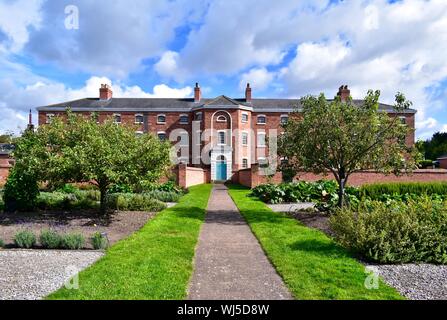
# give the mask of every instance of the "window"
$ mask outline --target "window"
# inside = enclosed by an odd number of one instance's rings
[[[115,114],[113,115],[114,123],[116,124],[120,124],[121,122],[121,114]]]
[[[242,113],[242,119],[241,119],[243,123],[248,123],[248,113]]]
[[[282,115],[280,119],[281,124],[283,125],[287,124],[288,120],[289,117],[286,115]]]
[[[259,166],[262,168],[268,167],[268,160],[264,157],[259,157],[258,160]]]
[[[50,124],[52,120],[55,116],[54,114],[46,114],[46,123],[49,124]]]
[[[141,136],[145,133],[142,131],[136,131],[135,133],[137,137]]]
[[[158,115],[157,118],[157,123],[160,124],[165,124],[166,122],[166,116],[164,115]]]
[[[264,115],[259,115],[257,118],[257,123],[260,124],[266,124],[266,116]]]
[[[166,140],[167,137],[165,132],[158,132],[157,134],[159,139],[163,141]]]
[[[258,144],[257,142],[258,147],[262,147],[261,148],[266,146],[266,135],[263,131],[263,133],[258,133]]]
[[[217,118],[217,122],[227,122],[227,118],[223,115],[219,115]]]
[[[189,122],[189,116],[185,114],[182,115],[181,114],[179,120],[180,124],[188,124]]]
[[[247,146],[248,144],[248,133],[244,132],[242,134],[242,145]]]
[[[399,121],[402,125],[406,125],[406,117],[402,116],[400,118],[399,116]]]
[[[223,145],[226,143],[225,134],[225,132],[224,131],[220,131],[219,133],[218,131],[218,144]]]
[[[144,116],[141,114],[136,114],[135,117],[135,124],[143,124],[144,122]]]
[[[198,121],[202,121],[202,112],[199,112],[195,114],[195,120]]]
[[[242,161],[242,167],[243,169],[247,169],[248,167],[248,160],[247,158],[243,158]]]

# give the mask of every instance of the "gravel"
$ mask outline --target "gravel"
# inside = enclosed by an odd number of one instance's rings
[[[447,299],[447,266],[445,265],[417,264],[406,264],[402,265],[370,265],[367,267],[376,269],[378,274],[384,279],[384,281],[388,284],[394,287],[404,296],[412,300],[443,300]]]
[[[0,250],[0,300],[36,300],[41,299],[62,286],[81,270],[87,267],[104,255],[104,252],[94,251],[60,251],[38,250]],[[73,285],[77,282],[69,281]],[[82,282],[78,284],[82,287]]]
[[[281,212],[288,213],[303,210],[311,209],[315,208],[315,204],[313,203],[308,203],[304,202],[302,203],[294,203],[274,204],[268,204],[268,206],[272,211],[277,212]]]

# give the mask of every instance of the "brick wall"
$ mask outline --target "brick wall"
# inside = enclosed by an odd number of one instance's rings
[[[3,156],[1,157],[0,158],[0,186],[3,186],[6,182],[9,172],[10,168],[12,167],[10,163],[11,159],[9,157]]]
[[[211,182],[210,181],[210,173],[205,169],[193,167],[189,167],[183,164],[179,164],[174,171],[177,176],[177,182],[179,186],[184,188],[188,188],[192,186]]]

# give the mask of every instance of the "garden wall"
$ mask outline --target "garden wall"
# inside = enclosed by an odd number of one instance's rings
[[[189,167],[184,164],[179,164],[174,171],[177,177],[177,181],[178,185],[184,188],[188,188],[192,186],[211,182],[210,181],[210,174],[209,170],[193,167]]]
[[[9,171],[12,166],[10,163],[11,159],[8,157],[0,157],[0,186],[3,186],[6,182],[7,176],[8,178]]]

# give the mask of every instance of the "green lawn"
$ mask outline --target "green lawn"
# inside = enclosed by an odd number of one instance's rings
[[[261,201],[248,196],[249,190],[240,186],[230,186],[230,194],[261,244],[270,260],[284,280],[289,289],[297,299],[403,299],[394,288],[389,287],[380,281],[379,289],[366,290],[364,283],[367,275],[364,266],[351,257],[345,250],[337,245],[323,233],[317,230],[305,227],[301,223],[294,219],[272,211]]]
[[[79,274],[79,290],[70,290],[63,288],[50,295],[47,299],[85,299],[92,300],[115,299],[185,299],[187,287],[193,270],[193,262],[196,245],[201,225],[204,219],[207,204],[211,189],[211,185],[201,185],[190,188],[190,192],[182,198],[175,207],[162,211],[139,231],[128,238],[117,243],[108,250],[105,256],[92,266]]]

